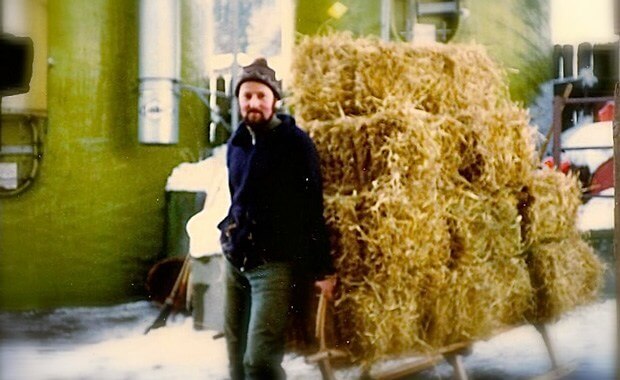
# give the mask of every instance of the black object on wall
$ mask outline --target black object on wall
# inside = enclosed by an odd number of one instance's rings
[[[32,39],[28,37],[17,37],[3,32],[0,36],[0,97],[14,95],[28,92],[30,88],[30,82],[32,75],[32,68],[34,52]]]

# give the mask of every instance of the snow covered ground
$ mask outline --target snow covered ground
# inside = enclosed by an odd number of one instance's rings
[[[579,207],[578,218],[577,226],[580,231],[605,230],[612,230],[614,227],[614,188],[602,191],[601,195],[606,197],[595,197],[591,199],[585,204]]]
[[[143,330],[156,318],[157,310],[145,301],[108,307],[92,308],[66,308],[48,312],[0,313],[0,380],[141,379],[147,380],[170,379],[226,379],[225,343],[223,339],[213,340],[214,331],[194,331],[190,317],[178,316],[165,327],[143,335]],[[560,363],[578,367],[569,379],[590,379],[605,380],[614,378],[615,318],[615,299],[609,299],[575,310],[550,327],[550,333]],[[475,343],[472,354],[464,358],[465,368],[472,379],[519,379],[543,373],[551,366],[542,338],[532,326],[522,326],[495,337],[489,341]],[[288,355],[283,363],[289,379],[321,379],[317,366],[306,364],[303,357]],[[452,368],[444,363],[415,377],[417,379],[450,379]],[[356,379],[360,374],[358,368],[346,368],[337,372],[337,379]]]

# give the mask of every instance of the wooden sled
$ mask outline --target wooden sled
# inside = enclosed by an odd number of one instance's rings
[[[467,380],[468,376],[463,363],[462,358],[472,352],[473,341],[451,344],[441,348],[430,354],[416,355],[413,352],[410,356],[418,359],[391,368],[382,370],[369,370],[363,371],[360,380],[392,380],[399,379],[416,374],[433,367],[445,360],[453,367],[453,379],[460,380]],[[318,305],[316,317],[315,335],[319,343],[319,348],[317,353],[306,356],[306,362],[318,364],[323,380],[337,380],[336,375],[332,365],[332,361],[345,359],[349,356],[346,352],[328,347],[325,330],[327,321],[333,319],[327,318],[328,308],[328,301],[325,296],[321,294]],[[563,378],[576,369],[571,366],[560,366],[557,359],[545,324],[533,325],[541,335],[550,358],[551,368],[547,373],[531,378],[537,380],[550,380]],[[495,335],[508,331],[508,328],[496,332]]]

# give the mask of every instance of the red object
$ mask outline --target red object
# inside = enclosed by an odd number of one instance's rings
[[[613,157],[612,157],[600,165],[595,171],[592,177],[590,188],[592,194],[597,194],[604,190],[614,187],[614,166]]]
[[[570,167],[570,161],[566,160],[561,160],[560,166],[558,170],[565,174],[569,173]],[[549,156],[543,160],[543,164],[548,167],[554,170],[555,166],[553,157]]]
[[[603,107],[599,109],[597,113],[598,119],[600,121],[613,121],[614,118],[615,108],[614,102],[610,101],[608,101]]]

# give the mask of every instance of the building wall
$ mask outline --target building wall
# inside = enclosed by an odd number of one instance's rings
[[[47,5],[47,33],[49,59],[47,93],[47,120],[43,137],[43,156],[38,177],[29,189],[16,196],[0,198],[0,308],[5,310],[77,305],[93,305],[124,301],[144,294],[144,278],[149,266],[161,256],[165,226],[165,182],[172,169],[182,161],[196,161],[206,144],[206,109],[194,94],[183,92],[180,104],[180,143],[172,146],[145,146],[137,142],[138,55],[138,2],[119,0],[48,0]],[[182,1],[182,81],[200,86],[202,62],[200,0]]]
[[[381,29],[381,0],[340,0],[340,3],[346,6],[347,10],[342,17],[337,19],[329,16],[329,8],[337,1],[327,0],[297,0],[296,17],[296,29],[298,33],[305,35],[311,35],[319,33],[325,33],[331,30],[345,30],[350,31],[358,35],[380,35]]]

